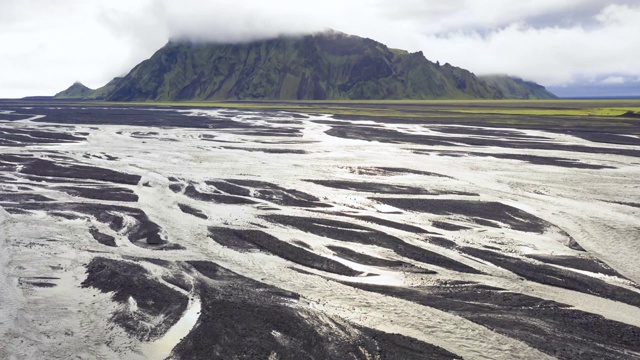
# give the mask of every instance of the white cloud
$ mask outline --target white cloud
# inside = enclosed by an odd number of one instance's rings
[[[431,60],[451,63],[478,73],[508,73],[550,85],[568,84],[584,78],[601,79],[611,75],[632,78],[640,77],[637,61],[640,56],[640,5],[637,0],[618,0],[610,5],[599,0],[533,0],[522,2],[507,0],[349,0],[300,1],[286,0],[180,0],[112,0],[107,2],[96,0],[32,0],[0,1],[0,97],[55,93],[78,79],[90,87],[99,87],[115,76],[121,75],[162,46],[171,37],[186,37],[203,40],[224,41],[240,41],[333,28],[344,32],[375,39],[393,47],[422,52]]]
[[[624,77],[620,76],[609,76],[607,77],[601,81],[602,84],[613,85],[623,84],[627,81],[626,80]]]

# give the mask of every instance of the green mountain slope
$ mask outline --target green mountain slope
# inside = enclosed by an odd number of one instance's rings
[[[470,72],[447,64],[443,66],[428,61],[421,52],[415,53],[392,49],[374,40],[332,32],[293,38],[283,38],[240,44],[199,44],[184,42],[170,42],[151,57],[138,65],[118,83],[107,99],[115,101],[143,101],[269,99],[311,99],[315,100],[332,99],[441,99],[504,98],[502,92],[480,80]]]
[[[506,75],[491,75],[487,76],[480,76],[480,79],[492,86],[500,90],[505,97],[505,98],[516,99],[556,99],[557,97],[539,84],[514,77],[510,77]]]
[[[104,100],[113,93],[118,83],[124,78],[120,77],[116,77],[110,81],[105,85],[93,91],[86,97],[89,99]]]
[[[76,82],[68,88],[54,95],[54,98],[63,99],[81,99],[86,98],[92,94],[94,90],[91,89],[79,82]]]

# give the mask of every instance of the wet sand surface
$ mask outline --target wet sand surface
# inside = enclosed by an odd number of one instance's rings
[[[620,127],[604,133],[520,125],[512,128],[490,126],[471,117],[463,124],[450,125],[445,118],[406,121],[272,111],[161,108],[0,103],[0,333],[0,359],[78,358],[123,359],[603,359],[640,358],[640,142]]]

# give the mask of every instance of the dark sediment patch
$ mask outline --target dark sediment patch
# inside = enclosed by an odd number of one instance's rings
[[[431,225],[436,228],[448,231],[456,231],[472,229],[469,227],[460,225],[446,222],[442,221],[432,221]]]
[[[57,286],[57,284],[51,281],[59,280],[61,278],[57,277],[37,276],[31,277],[20,277],[18,280],[18,284],[21,286],[29,286],[41,288],[52,288]]]
[[[179,202],[178,206],[182,212],[189,214],[202,219],[208,219],[208,216],[205,214],[200,210],[185,204],[180,204]]]
[[[190,116],[175,109],[160,109],[154,108],[106,106],[98,108],[83,108],[72,106],[56,106],[55,108],[49,107],[39,107],[37,111],[46,117],[33,121],[40,122],[67,124],[145,126],[157,128],[164,127],[210,129],[262,128],[222,117],[206,116]]]
[[[82,287],[94,287],[104,293],[112,293],[112,300],[124,305],[128,304],[129,298],[133,298],[137,303],[137,311],[130,311],[126,309],[116,310],[111,320],[120,326],[132,336],[142,341],[148,341],[156,339],[163,335],[169,328],[177,322],[186,309],[188,301],[187,297],[156,280],[146,269],[139,265],[131,262],[95,257],[87,266],[87,278],[82,282]]]
[[[115,205],[91,203],[24,203],[22,204],[12,204],[11,207],[17,208],[23,210],[36,210],[45,211],[51,213],[57,212],[82,214],[93,216],[97,221],[107,225],[115,232],[125,231],[124,233],[131,242],[138,246],[159,249],[175,249],[182,248],[178,245],[168,243],[163,237],[161,227],[156,223],[150,220],[145,212],[140,209]],[[125,216],[135,221],[131,224],[125,227]]]
[[[185,291],[190,292],[193,290],[193,286],[191,282],[183,275],[181,274],[166,274],[162,276],[162,279],[168,283],[177,287]]]
[[[69,187],[71,186],[59,186],[57,187],[53,187],[53,189],[61,191],[73,196],[78,196],[90,199],[127,202],[138,202],[138,196],[132,190],[124,188],[96,186],[95,187],[79,186]]]
[[[614,169],[617,167],[602,165],[585,163],[578,160],[565,158],[518,154],[506,154],[471,152],[462,152],[458,153],[448,152],[440,152],[439,156],[449,156],[453,155],[456,157],[465,156],[486,157],[490,157],[498,159],[514,160],[521,161],[536,165],[556,166],[558,167],[582,169],[592,169],[596,170],[605,169]],[[417,150],[414,153],[422,154],[426,152]]]
[[[408,263],[396,260],[392,260],[376,257],[355,251],[354,250],[338,246],[328,246],[326,247],[340,257],[360,264],[371,266],[390,268],[397,271],[402,271],[426,274],[436,274],[437,272],[417,267]]]
[[[421,360],[425,359],[438,360],[450,360],[461,359],[463,358],[442,348],[431,344],[420,341],[410,337],[399,334],[392,334],[369,328],[360,328],[361,331],[377,343],[380,351],[379,359],[390,360]]]
[[[283,206],[291,206],[313,208],[317,208],[332,207],[328,204],[322,203],[318,197],[308,194],[298,190],[285,188],[278,185],[263,181],[244,179],[225,179],[226,182],[245,188],[253,188],[251,194],[253,197]]]
[[[294,228],[320,236],[332,239],[368,245],[373,245],[392,250],[397,254],[413,260],[442,267],[447,269],[461,272],[478,274],[482,272],[467,265],[442,255],[405,242],[398,238],[382,232],[366,227],[346,222],[326,219],[299,217],[273,214],[262,216],[267,220],[275,223]]]
[[[179,183],[171,183],[173,184],[169,184],[169,189],[175,193],[180,193],[184,189],[184,185]]]
[[[267,137],[302,137],[302,133],[300,129],[294,128],[285,128],[279,127],[277,128],[265,126],[259,127],[261,126],[252,125],[252,128],[238,129],[234,129],[230,131],[233,133],[239,135],[256,136]]]
[[[364,192],[387,194],[410,195],[456,195],[479,196],[477,193],[473,193],[457,191],[435,191],[422,188],[409,186],[389,184],[365,182],[338,180],[303,180],[305,181],[328,187],[345,190]]]
[[[367,222],[407,232],[417,234],[426,234],[431,233],[429,231],[414,225],[407,224],[380,218],[375,216],[361,215],[352,215],[340,213],[338,215],[347,217],[351,217],[357,219]]]
[[[527,280],[539,283],[558,287],[588,294],[594,295],[613,300],[622,302],[633,306],[640,307],[640,293],[618,286],[610,284],[600,279],[567,270],[544,264],[535,264],[525,260],[514,257],[503,255],[493,251],[467,247],[462,247],[458,249],[467,254],[486,261],[510,271]]]
[[[112,236],[101,232],[96,228],[92,226],[89,230],[90,233],[95,240],[101,244],[112,247],[116,247],[115,237]]]
[[[550,140],[549,137],[530,135],[518,130],[509,130],[499,129],[483,128],[464,126],[466,127],[451,127],[430,127],[431,130],[446,134],[460,134],[476,136],[492,137],[504,139],[518,139],[541,140]]]
[[[389,176],[409,174],[420,175],[453,179],[453,178],[449,176],[436,173],[406,168],[392,167],[363,167],[360,166],[356,167],[349,167],[350,172],[357,174],[363,175],[378,176]]]
[[[631,207],[640,208],[640,203],[630,202],[612,202],[621,205],[629,206]]]
[[[6,146],[21,147],[30,145],[47,144],[70,143],[87,140],[83,137],[76,136],[65,132],[46,131],[30,129],[22,129],[3,127],[0,130],[0,146]]]
[[[450,249],[454,249],[457,248],[457,244],[453,241],[443,237],[437,236],[430,236],[425,240],[430,243],[439,246]]]
[[[260,148],[240,147],[222,146],[223,149],[232,150],[239,150],[251,152],[258,152],[274,154],[307,154],[308,152],[304,150],[298,149],[274,148]]]
[[[205,184],[216,187],[219,190],[228,194],[232,195],[250,197],[251,193],[250,189],[241,186],[235,185],[225,181],[221,180],[209,180],[204,182]]]
[[[260,230],[243,230],[215,227],[210,227],[209,232],[212,239],[222,245],[243,250],[254,248],[267,252],[292,262],[308,267],[340,275],[351,276],[356,276],[362,274],[361,272],[354,270],[345,265],[338,262],[321,256],[297,246],[290,244]]]
[[[624,278],[622,275],[604,263],[596,259],[592,259],[572,256],[546,255],[538,255],[532,254],[525,256],[542,262],[580,270],[586,271]]]
[[[463,283],[447,286],[410,288],[341,282],[357,288],[399,298],[455,314],[504,335],[517,339],[545,353],[560,359],[616,359],[625,358],[631,353],[640,353],[640,328],[606,319],[601,316],[573,309],[567,305],[522,294],[515,293],[489,286],[471,283]]]
[[[580,131],[579,129],[575,129],[571,131],[566,133],[589,141],[596,142],[613,144],[620,145],[625,145],[640,146],[640,139],[636,137],[626,136],[622,134],[613,133],[600,131]],[[637,118],[639,114],[635,113],[635,117]]]
[[[0,203],[13,203],[36,202],[47,202],[54,201],[54,199],[39,194],[19,193],[0,193]]]
[[[224,194],[217,194],[207,193],[199,191],[191,184],[185,188],[184,194],[192,199],[223,204],[232,204],[236,205],[251,204],[256,204],[257,202],[252,200],[237,196],[228,195]]]
[[[8,207],[2,204],[0,204],[0,208],[1,207],[8,213],[12,215],[24,215],[33,214],[29,211],[28,211],[21,209],[10,207]]]
[[[633,149],[615,148],[594,147],[579,145],[573,145],[542,141],[503,139],[499,138],[451,136],[439,136],[420,134],[409,134],[394,130],[393,129],[359,125],[359,126],[352,125],[348,126],[334,124],[332,128],[325,133],[329,135],[342,138],[397,144],[411,144],[431,146],[458,146],[493,147],[513,149],[522,149],[551,150],[597,154],[603,154],[618,155],[634,157],[640,157],[640,150]]]
[[[350,323],[292,303],[299,299],[298,295],[236,274],[213,263],[189,261],[201,274],[198,287],[202,301],[202,311],[199,319],[193,330],[174,348],[173,355],[178,359],[266,359],[270,358],[285,359],[346,359],[363,360],[372,359],[409,360],[429,358],[434,359],[450,359],[459,357],[440,348],[407,337],[354,326]]]
[[[95,180],[114,183],[133,185],[137,185],[141,178],[141,176],[123,173],[108,169],[91,166],[72,164],[66,164],[62,165],[43,159],[35,159],[23,165],[24,166],[20,172],[24,174],[47,177]]]
[[[296,244],[298,246],[305,248],[309,250],[312,250],[312,247],[308,244],[300,240],[293,240],[292,243]]]
[[[53,283],[46,282],[32,281],[22,281],[18,284],[22,285],[27,284],[30,286],[32,286],[42,288],[52,288],[57,286],[57,284]]]
[[[542,233],[549,227],[553,225],[520,209],[498,202],[484,202],[480,201],[428,199],[402,198],[371,198],[386,205],[394,206],[400,209],[442,215],[462,215],[477,223],[479,219],[482,225],[494,227],[500,227],[492,222],[498,222],[509,226],[515,230],[530,232]]]

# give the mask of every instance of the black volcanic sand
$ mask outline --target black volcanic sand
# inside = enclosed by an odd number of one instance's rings
[[[77,136],[67,133],[56,131],[48,131],[29,129],[21,129],[4,127],[0,127],[0,146],[6,146],[21,147],[30,145],[47,144],[74,143],[86,140],[86,138]]]
[[[251,196],[251,192],[248,188],[240,186],[221,180],[209,180],[204,182],[208,185],[213,186],[219,190],[228,194],[247,197]]]
[[[464,156],[489,157],[499,159],[516,160],[525,162],[536,165],[542,165],[581,169],[592,169],[596,170],[605,169],[615,169],[615,167],[610,166],[584,163],[574,159],[553,157],[518,154],[491,154],[476,152],[439,152],[439,156],[450,156],[457,157]],[[414,153],[423,154],[429,154],[432,152],[416,150]]]
[[[372,198],[372,199],[384,204],[405,210],[441,215],[462,215],[479,224],[492,227],[500,227],[495,222],[501,223],[509,226],[515,230],[527,232],[543,233],[549,227],[553,225],[537,217],[517,208],[498,202],[491,202],[460,200],[438,199],[393,198]]]
[[[478,136],[487,137],[491,137],[507,139],[518,139],[541,140],[550,140],[550,138],[546,137],[527,134],[521,131],[515,130],[495,129],[471,127],[462,127],[448,126],[446,127],[430,127],[430,130],[441,133],[448,134],[458,134]]]
[[[114,232],[121,232],[127,229],[125,234],[129,240],[134,244],[141,247],[157,249],[181,249],[180,245],[168,243],[164,238],[161,227],[156,223],[149,219],[146,213],[140,209],[115,205],[91,203],[17,203],[3,205],[6,209],[33,210],[45,211],[51,213],[69,212],[78,214],[85,214],[93,217],[99,222],[108,225]],[[135,224],[126,228],[124,217],[126,216],[135,219]]]
[[[436,274],[436,272],[434,271],[423,269],[401,261],[384,259],[365,254],[346,248],[338,246],[327,246],[328,249],[334,252],[337,256],[360,264],[379,267],[385,267],[400,271],[416,272],[426,274]]]
[[[173,183],[168,185],[169,189],[173,191],[175,193],[179,193],[183,191],[184,187],[184,185],[179,183]]]
[[[115,242],[115,237],[112,236],[101,232],[96,228],[92,226],[89,230],[90,233],[95,240],[101,244],[112,247],[116,247],[117,246]]]
[[[32,159],[25,161],[23,160],[21,164],[23,167],[20,173],[24,174],[48,177],[64,178],[90,180],[94,180],[131,185],[137,185],[141,178],[140,176],[123,173],[108,169],[101,168],[93,166],[89,166],[73,164],[65,164],[63,166],[45,159]]]
[[[398,144],[411,144],[431,146],[455,146],[492,147],[515,149],[525,149],[548,150],[566,151],[597,154],[604,154],[619,155],[635,157],[640,157],[640,150],[633,149],[611,148],[595,147],[576,145],[570,145],[539,141],[528,141],[504,140],[498,137],[494,138],[480,137],[447,137],[419,134],[409,134],[397,131],[392,129],[358,125],[334,125],[331,129],[326,131],[326,134],[333,136],[342,138]],[[472,131],[469,135],[473,135]]]
[[[422,228],[408,224],[389,220],[380,218],[375,216],[365,215],[354,215],[343,213],[333,213],[336,215],[358,219],[367,222],[407,232],[417,234],[430,234],[431,232]]]
[[[55,200],[43,195],[38,194],[22,193],[0,193],[0,203],[13,203],[36,202],[48,202]]]
[[[223,146],[220,148],[231,150],[241,150],[251,152],[258,152],[274,154],[307,154],[308,152],[304,150],[295,149],[279,148],[259,148],[241,147],[237,147]]]
[[[531,254],[525,256],[545,263],[547,263],[571,268],[586,271],[624,278],[622,275],[604,263],[598,260],[571,256],[547,255]]]
[[[355,173],[360,175],[379,176],[392,176],[410,174],[416,175],[420,175],[453,179],[452,177],[436,173],[406,168],[390,167],[374,167],[359,166],[355,167],[349,167],[350,172]]]
[[[459,250],[469,255],[486,261],[510,271],[527,280],[580,292],[590,294],[640,307],[640,293],[625,288],[610,284],[600,279],[572,271],[563,269],[545,264],[537,264],[514,257],[501,254],[494,251],[480,249],[468,247],[461,247]],[[583,265],[583,262],[577,261],[573,261],[573,267]]]
[[[339,180],[303,180],[305,181],[328,187],[345,190],[385,194],[410,195],[456,195],[479,196],[479,194],[459,191],[435,191],[417,187],[390,184],[366,182]]]
[[[179,209],[183,212],[205,220],[209,217],[200,210],[185,204],[181,204],[179,203],[178,205]]]
[[[118,187],[102,186],[95,186],[91,187],[85,186],[58,186],[56,187],[52,187],[52,189],[61,191],[73,196],[77,196],[90,199],[114,201],[129,202],[138,202],[138,197],[132,190]]]
[[[343,320],[325,315],[297,304],[299,295],[241,276],[210,262],[191,260],[190,264],[199,272],[198,289],[202,304],[201,314],[194,328],[174,349],[172,355],[179,359],[314,359],[355,359],[359,360],[378,359],[401,360],[436,359],[458,359],[459,357],[439,347],[400,335],[386,333],[371,329],[357,327]]]
[[[357,288],[399,298],[458,315],[497,332],[522,341],[532,347],[560,359],[618,359],[627,358],[631,352],[640,353],[640,328],[610,320],[598,315],[572,309],[567,305],[484,285],[472,283],[455,283],[451,286],[405,288],[399,287],[342,282]]]
[[[217,203],[222,204],[234,204],[238,205],[245,204],[255,204],[258,202],[238,196],[234,196],[223,194],[218,194],[208,193],[202,192],[197,190],[194,185],[190,184],[186,188],[184,192],[185,195],[193,199],[198,200]]]
[[[28,117],[35,115],[45,115],[45,117],[32,121],[39,122],[56,123],[60,124],[146,126],[156,128],[165,127],[225,130],[239,135],[262,136],[297,137],[303,136],[300,129],[279,126],[277,127],[265,125],[263,122],[239,121],[226,116],[189,116],[175,108],[160,108],[124,107],[108,105],[101,107],[78,107],[68,104],[56,102],[54,106],[40,106],[36,109],[30,110],[20,110],[34,113]],[[51,141],[43,135],[37,138],[32,134],[33,138],[21,139],[15,144],[34,142],[33,143]],[[138,138],[153,137],[155,131],[149,132],[138,132],[131,135]],[[73,141],[85,140],[83,138],[73,137]],[[56,142],[66,142],[71,140],[63,138]],[[241,115],[243,111],[238,111],[234,116]],[[58,136],[72,136],[67,133]],[[268,112],[267,115],[273,115],[275,112]],[[12,142],[8,141],[7,145],[11,146]],[[11,107],[2,107],[6,109],[11,109]],[[15,134],[19,136],[23,134]]]
[[[621,205],[623,205],[631,207],[640,208],[640,203],[630,202],[612,202]]]
[[[94,287],[105,293],[112,293],[112,300],[124,305],[128,303],[130,296],[137,302],[138,310],[134,312],[124,309],[116,310],[111,320],[123,328],[132,336],[142,341],[149,341],[159,338],[173,325],[178,321],[187,307],[188,300],[186,296],[153,279],[151,274],[141,266],[132,262],[96,257],[87,265],[87,277],[82,284],[83,287]]]
[[[317,208],[332,207],[331,205],[320,202],[320,199],[314,196],[295,189],[288,189],[275,184],[263,181],[244,179],[226,179],[223,181],[236,186],[223,185],[221,181],[209,182],[221,190],[233,194],[241,196],[251,189],[250,195],[261,200],[265,200],[278,205],[285,206],[290,206],[312,208]]]
[[[442,255],[405,242],[398,238],[382,232],[366,227],[346,222],[326,219],[299,217],[275,214],[262,216],[267,220],[277,224],[295,228],[315,235],[337,240],[368,245],[373,245],[392,250],[397,254],[413,260],[427,264],[439,266],[451,270],[467,273],[480,274],[481,272],[467,265]]]
[[[442,221],[433,221],[432,220],[431,225],[436,228],[448,231],[456,231],[472,229],[469,227],[460,225],[446,222]]]
[[[321,256],[302,248],[280,240],[269,234],[259,230],[244,230],[216,227],[209,227],[209,235],[213,240],[222,245],[238,250],[243,250],[258,249],[298,264],[315,269],[340,275],[351,276],[357,276],[362,274],[362,273],[336,261]]]

